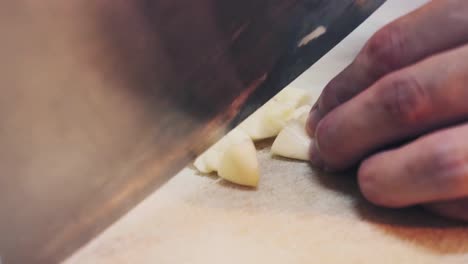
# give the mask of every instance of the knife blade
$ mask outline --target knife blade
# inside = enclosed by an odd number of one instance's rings
[[[0,179],[0,258],[6,263],[53,263],[61,260],[103,230],[173,175],[210,143],[257,108],[309,66],[345,36],[383,2],[378,0],[293,0],[208,0],[62,1],[48,0],[39,2],[20,0],[0,2],[0,55],[5,63],[0,68],[0,101],[0,165],[2,172]],[[328,29],[325,34],[305,45],[300,41],[319,25]]]

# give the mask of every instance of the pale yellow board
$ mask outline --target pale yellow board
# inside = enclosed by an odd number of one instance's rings
[[[185,263],[392,263],[468,263],[468,229],[426,214],[419,209],[401,210],[376,209],[361,198],[352,175],[335,176],[318,174],[305,163],[271,159],[268,149],[263,149],[259,154],[263,177],[257,191],[241,188],[212,177],[202,177],[194,174],[192,170],[186,169],[169,183],[149,198],[128,215],[72,258],[68,263],[156,263],[160,264]]]
[[[361,197],[353,175],[328,175],[316,172],[305,163],[271,158],[268,147],[260,146],[259,155],[262,177],[258,190],[241,188],[212,177],[198,175],[188,167],[102,234],[68,259],[66,263],[156,263],[161,264],[184,263],[392,263],[468,263],[468,228],[459,223],[451,222],[431,215],[418,208],[395,210],[377,208],[369,204]],[[293,86],[310,89],[318,94],[323,85],[346,65],[358,51],[368,37],[386,22],[420,5],[427,1],[390,0],[356,31],[294,82]]]

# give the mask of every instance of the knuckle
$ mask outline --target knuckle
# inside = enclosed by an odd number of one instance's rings
[[[427,108],[429,104],[430,97],[426,87],[422,85],[418,79],[411,75],[399,73],[400,74],[395,74],[383,79],[379,90],[377,94],[378,99],[377,102],[386,116],[391,122],[403,125],[413,124],[417,121],[424,117],[427,112]]]
[[[401,61],[404,57],[404,32],[399,25],[394,23],[386,26],[371,37],[364,49],[364,54],[370,61],[373,69],[379,72],[387,72],[398,67],[401,63]]]

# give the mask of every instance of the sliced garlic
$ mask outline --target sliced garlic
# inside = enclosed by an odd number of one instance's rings
[[[232,144],[237,144],[244,141],[251,141],[250,137],[246,133],[241,130],[237,129],[233,129],[224,137],[203,153],[195,160],[194,165],[196,169],[202,173],[209,173],[214,172],[218,170],[219,164],[221,157],[228,147],[229,148]]]
[[[310,108],[312,97],[307,91],[288,87],[279,93],[232,131],[197,158],[194,163],[195,168],[203,173],[217,172],[220,177],[228,181],[245,186],[257,186],[260,176],[258,163],[255,146],[252,140],[259,140],[277,136],[272,148],[272,153],[277,155],[300,160],[308,160],[308,151],[311,140],[308,136],[305,130],[305,126]]]
[[[312,140],[308,135],[305,128],[310,110],[312,106],[304,106],[299,108],[294,112],[293,117],[278,135],[273,144],[271,150],[272,154],[288,158],[301,160],[305,160],[305,161],[309,159],[309,148]]]
[[[194,162],[193,164],[196,169],[201,173],[210,173],[214,171],[212,170],[207,166],[205,161],[204,156],[200,155],[202,156],[197,157]]]
[[[221,157],[218,170],[218,175],[222,178],[226,180],[241,185],[255,187],[258,185],[260,176],[258,163],[255,146],[251,140],[245,141],[229,146]]]
[[[305,125],[307,122],[308,116],[311,110],[312,106],[308,105],[305,105],[301,107],[296,109],[293,114],[291,119],[298,120]]]
[[[270,127],[267,123],[265,119],[265,108],[268,106],[266,105],[259,109],[250,116],[243,122],[239,125],[239,129],[247,133],[250,138],[255,141],[275,136],[276,131]]]
[[[300,89],[292,87],[286,87],[275,96],[274,95],[273,100],[275,100],[279,102],[288,103],[294,103],[296,108],[304,105],[311,104],[312,96],[309,92],[303,89]]]
[[[308,135],[302,122],[298,120],[292,120],[286,126],[280,133],[275,140],[271,148],[271,152],[272,154],[288,158],[307,161],[309,158],[309,148],[311,144],[312,140]]]
[[[244,131],[255,141],[276,136],[293,116],[296,109],[306,105],[310,102],[311,96],[307,91],[300,89],[289,87],[287,87],[279,93],[263,106],[255,112],[242,123],[240,124],[239,128]]]

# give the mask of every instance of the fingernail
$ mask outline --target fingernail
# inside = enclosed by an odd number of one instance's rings
[[[310,113],[308,117],[307,126],[307,131],[309,135],[309,136],[314,137],[316,127],[320,120],[321,116],[318,110],[319,109],[313,109]]]
[[[318,169],[323,169],[325,166],[324,162],[321,157],[319,149],[315,140],[313,140],[313,141],[310,148],[309,155],[310,163],[315,167],[320,168]]]

